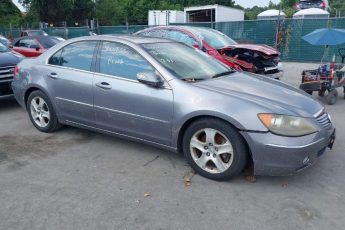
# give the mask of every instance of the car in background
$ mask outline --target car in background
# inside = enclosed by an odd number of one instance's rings
[[[12,88],[11,87],[11,83],[13,79],[15,66],[24,58],[22,55],[16,52],[11,50],[8,46],[5,45],[0,42],[0,98],[6,96],[13,94]]]
[[[6,46],[9,47],[11,43],[7,38],[1,35],[0,36],[0,43],[1,43]]]
[[[329,5],[328,0],[300,0],[299,3],[296,4],[295,7],[298,10],[302,10],[312,8],[319,8],[324,10],[328,10],[329,9]]]
[[[31,36],[48,36],[48,35],[45,31],[41,30],[24,30],[20,32],[20,37]]]
[[[331,148],[335,139],[335,129],[328,114],[322,105],[302,91],[287,84],[260,75],[235,71],[205,53],[179,42],[165,39],[133,36],[110,36],[101,35],[75,38],[56,45],[40,56],[34,59],[25,59],[17,65],[12,85],[15,97],[21,106],[26,109],[33,126],[42,132],[53,132],[60,128],[62,124],[84,128],[149,144],[169,150],[184,153],[186,159],[193,169],[201,175],[214,180],[225,180],[240,174],[248,164],[254,164],[254,173],[258,175],[285,175],[298,172],[313,165],[325,151],[327,147]]]
[[[233,68],[237,70],[241,70],[267,76],[272,78],[279,79],[283,77],[283,69],[282,64],[280,61],[280,55],[278,51],[271,47],[266,45],[242,44],[239,44],[224,34],[216,30],[209,28],[186,26],[157,26],[159,27],[148,28],[137,32],[133,35],[166,38],[181,42],[194,47],[200,49],[215,58]]]
[[[53,36],[29,36],[25,37],[22,37],[18,38],[12,43],[13,45],[11,46],[13,50],[27,57],[36,57],[40,55],[46,51],[46,50],[63,41],[65,40],[61,38]]]

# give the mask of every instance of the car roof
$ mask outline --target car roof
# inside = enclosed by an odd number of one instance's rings
[[[26,32],[39,31],[44,31],[42,30],[36,29],[38,30],[22,30],[22,32]]]
[[[57,36],[48,36],[40,35],[36,35],[34,36],[25,36],[16,38],[16,42],[17,40],[28,39],[45,39],[54,38]]]
[[[197,33],[202,33],[207,30],[210,31],[220,32],[212,28],[207,27],[191,26],[181,26],[177,25],[175,26],[157,26],[149,28],[142,30],[143,31],[157,30],[162,29],[171,29],[181,31],[183,32],[184,31],[197,35]],[[137,31],[140,32],[142,31]]]
[[[76,40],[96,40],[94,39],[100,40],[119,41],[124,41],[136,44],[155,43],[174,43],[175,41],[170,40],[162,38],[148,37],[143,36],[123,35],[96,35],[92,36],[86,36],[77,38]]]

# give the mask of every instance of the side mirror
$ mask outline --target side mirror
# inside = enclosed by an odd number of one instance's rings
[[[13,47],[13,44],[9,44],[8,48],[9,47],[11,49],[13,49],[14,45]]]
[[[159,88],[163,86],[164,82],[155,72],[141,72],[137,74],[137,80],[142,83],[152,87]]]
[[[35,45],[30,45],[30,47],[28,48],[35,49],[37,51],[39,51],[40,47],[41,46],[37,45],[33,44]]]

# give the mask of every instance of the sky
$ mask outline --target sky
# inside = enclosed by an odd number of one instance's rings
[[[245,8],[250,8],[256,5],[261,6],[268,6],[268,4],[270,0],[235,0],[235,2],[239,5],[240,5]],[[19,8],[23,13],[24,9],[18,2],[18,0],[12,0]],[[273,3],[277,3],[281,0],[272,0]]]
[[[245,8],[251,8],[256,5],[259,6],[268,6],[270,0],[235,0],[236,4],[237,4]],[[272,2],[276,4],[277,2],[278,4],[280,0],[272,0]]]
[[[18,0],[12,0],[12,1],[16,6],[17,4],[17,7],[22,11],[20,12],[25,12],[24,8],[18,3]]]

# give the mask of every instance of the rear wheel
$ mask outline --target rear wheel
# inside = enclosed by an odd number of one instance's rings
[[[248,157],[248,152],[246,144],[237,130],[227,123],[219,120],[209,118],[211,119],[204,119],[196,121],[187,129],[183,139],[183,150],[187,161],[196,172],[207,178],[215,180],[227,180],[239,174],[243,170],[246,165]]]
[[[331,89],[328,94],[326,99],[327,103],[327,104],[332,105],[334,105],[337,101],[338,97],[338,93],[337,89]]]
[[[29,95],[27,103],[27,109],[30,119],[33,124],[39,131],[44,132],[52,132],[60,128],[61,126],[58,121],[56,114],[52,105],[49,99],[43,92],[39,91],[34,91]]]

